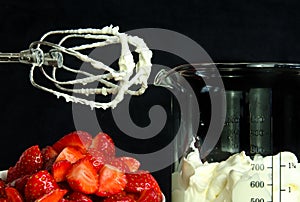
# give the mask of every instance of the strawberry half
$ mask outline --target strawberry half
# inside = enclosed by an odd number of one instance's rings
[[[10,167],[8,170],[7,177],[7,181],[10,182],[16,179],[25,175],[29,175],[33,174],[41,169],[43,165],[43,161],[41,152],[38,146],[36,145],[25,150],[22,154],[17,162],[14,167]]]
[[[94,167],[89,160],[84,158],[80,160],[74,164],[72,166],[68,172],[66,176],[67,181],[72,189],[75,191],[81,192],[87,194],[92,194],[96,192],[98,188],[98,177],[97,172]]]
[[[123,172],[125,173],[130,172],[130,170],[126,163],[119,158],[116,158],[112,160],[109,164],[117,168]]]
[[[61,200],[67,192],[67,190],[61,189],[57,188],[59,189],[55,189],[35,200],[35,202],[57,202]]]
[[[152,189],[158,194],[160,200],[162,199],[162,195],[161,190],[157,182],[150,172],[142,170],[139,170],[139,171],[132,173],[126,173],[127,183],[126,188],[125,186],[125,191],[132,192],[141,192],[145,190]]]
[[[103,152],[107,155],[107,159],[108,157],[113,158],[115,155],[115,147],[114,143],[112,139],[108,134],[101,132],[100,132],[93,138],[92,143],[89,147],[99,151]]]
[[[89,159],[89,160],[93,165],[97,171],[99,171],[105,163],[109,162],[108,161],[106,157],[105,153],[102,152],[98,150],[91,148],[89,148],[85,158]]]
[[[111,195],[119,193],[124,190],[125,187],[127,183],[126,174],[115,167],[107,164],[105,164],[101,169],[99,172],[99,187],[97,193],[96,191],[96,195],[101,196],[111,196]]]
[[[52,173],[53,177],[56,182],[61,182],[66,180],[66,175],[68,171],[72,166],[71,162],[70,162],[66,160],[61,160],[63,161],[58,161],[53,164],[52,169]]]
[[[132,157],[119,157],[119,159],[125,163],[128,167],[130,172],[136,172],[140,167],[140,162],[136,159]]]
[[[60,153],[65,147],[70,146],[75,147],[81,151],[83,153],[85,153],[88,147],[91,145],[92,141],[92,137],[88,132],[82,131],[74,131],[64,136],[55,143],[54,143],[52,147],[56,150],[56,152]]]
[[[70,163],[74,163],[78,161],[80,159],[86,156],[80,151],[75,148],[75,147],[68,146],[66,147],[60,152],[55,161],[55,162],[65,160],[69,161]]]
[[[42,170],[32,175],[28,180],[25,186],[24,194],[25,196],[26,201],[33,201],[39,198],[55,189],[59,188],[53,177],[51,176],[49,172],[45,170]]]

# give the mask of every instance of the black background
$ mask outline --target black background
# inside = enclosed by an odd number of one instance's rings
[[[0,52],[17,52],[28,48],[29,44],[38,39],[45,33],[51,30],[82,28],[100,28],[112,24],[120,27],[121,32],[139,28],[160,28],[169,29],[186,35],[201,45],[215,62],[248,61],[300,62],[300,33],[299,24],[300,20],[299,7],[300,3],[296,0],[239,1],[235,0],[221,1],[214,0],[158,1],[123,1],[119,0],[101,1],[58,1],[32,1],[10,0],[0,2]],[[22,151],[33,144],[44,146],[52,143],[66,133],[75,129],[73,122],[71,103],[66,103],[61,99],[57,100],[54,96],[32,87],[29,81],[29,66],[22,64],[0,64],[0,115],[1,136],[0,145],[0,169],[6,169],[15,162]],[[166,65],[169,61],[161,61]]]

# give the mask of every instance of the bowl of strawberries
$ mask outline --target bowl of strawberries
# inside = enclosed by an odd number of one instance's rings
[[[6,170],[0,172],[0,202],[81,202],[115,202],[119,201],[126,202],[164,202],[165,198],[156,180],[149,171],[140,169],[140,163],[137,159],[127,156],[116,156],[116,152],[114,143],[112,139],[108,134],[101,132],[94,136],[84,131],[74,131],[62,137],[52,145],[41,148],[36,144],[26,149],[21,155],[16,163]]]

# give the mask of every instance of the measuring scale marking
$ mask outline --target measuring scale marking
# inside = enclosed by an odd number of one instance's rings
[[[251,170],[249,175],[242,177],[237,183],[233,189],[232,196],[233,202],[239,202],[243,201],[248,202],[300,202],[300,166],[297,159],[295,155],[289,152],[282,152],[275,156],[269,156],[264,158],[261,156],[256,156],[253,161],[251,165]]]

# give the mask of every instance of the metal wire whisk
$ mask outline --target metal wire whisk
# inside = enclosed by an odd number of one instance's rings
[[[30,44],[29,49],[16,53],[0,53],[0,62],[4,63],[11,62],[18,62],[32,65],[30,72],[30,81],[32,85],[40,89],[51,93],[58,97],[63,97],[67,101],[88,105],[92,108],[100,108],[104,109],[116,107],[119,102],[121,102],[125,94],[136,95],[142,95],[148,86],[147,83],[151,70],[151,63],[152,53],[143,40],[136,36],[131,36],[124,33],[120,33],[118,27],[108,26],[101,29],[80,29],[51,31],[43,35],[40,40]],[[111,44],[121,44],[121,54],[118,61],[119,69],[116,70],[104,64],[100,61],[92,58],[81,51],[106,46]],[[88,63],[98,73],[94,73],[76,68],[68,67],[63,60],[65,55],[74,57],[82,62]],[[82,76],[72,80],[61,81],[57,79],[57,71],[62,70]],[[40,69],[44,78],[55,84],[54,87],[45,86],[36,82],[34,71]],[[111,94],[115,96],[108,102],[98,102],[94,100],[89,100],[88,96],[94,94],[105,96]],[[66,41],[70,39],[78,39],[80,38],[93,41],[89,43],[69,47],[65,47]],[[140,57],[136,63],[128,45],[132,45],[136,48],[135,51]],[[59,36],[61,40],[57,43],[52,42],[45,40],[54,35]],[[88,88],[84,85],[96,82],[102,85],[99,87]],[[129,88],[134,85],[139,85],[138,90],[130,90]],[[81,94],[88,97],[79,96]],[[49,74],[49,68],[52,68],[50,72]]]

